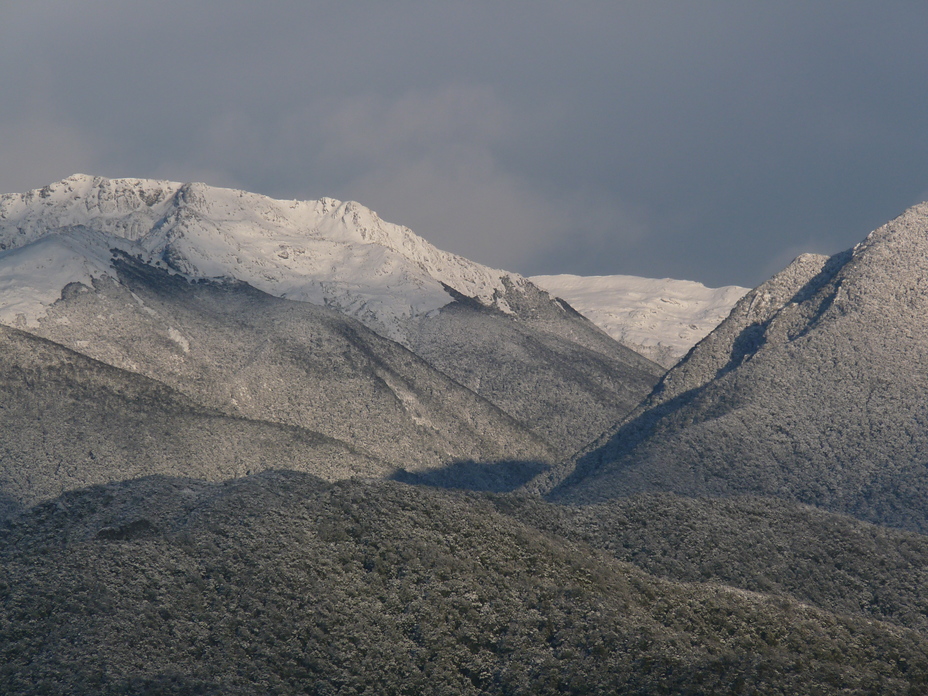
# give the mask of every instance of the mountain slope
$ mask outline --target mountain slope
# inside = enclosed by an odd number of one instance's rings
[[[154,474],[193,475],[208,480],[223,480],[272,467],[288,467],[332,479],[354,475],[385,476],[395,467],[340,441],[300,428],[236,418],[217,409],[206,409],[162,383],[97,362],[54,343],[0,325],[0,513],[0,517],[73,488]]]
[[[800,501],[874,521],[920,530],[928,529],[928,514],[923,503],[928,492],[928,407],[923,397],[928,387],[928,204],[921,204],[876,231],[854,249],[834,257],[804,257],[742,299],[727,320],[663,379],[650,398],[622,425],[576,459],[574,471],[551,494],[558,500],[599,500],[651,489],[692,495],[758,494]]]
[[[666,279],[653,279],[622,275],[604,276],[581,276],[562,274],[529,277],[532,283],[563,299],[617,341],[667,368],[673,367],[691,348],[724,320],[735,304],[749,289],[736,286],[708,288],[697,282]]]
[[[619,345],[589,322],[580,318],[569,306],[551,302],[547,293],[528,287],[509,291],[503,296],[513,313],[508,315],[462,296],[436,314],[410,323],[409,342],[411,349],[446,374],[519,419],[535,433],[553,445],[561,458],[566,457],[601,435],[609,426],[632,410],[655,383],[660,369],[653,363]]]
[[[682,694],[742,692],[764,694],[916,693],[928,684],[928,642],[922,634],[885,623],[832,614],[797,603],[715,585],[670,582],[505,517],[479,498],[382,482],[343,482],[331,486],[306,475],[270,472],[219,485],[158,477],[72,492],[17,518],[0,532],[0,689],[10,693],[295,693],[460,694],[649,693]]]
[[[928,536],[865,522],[809,506],[775,499],[742,496],[727,498],[689,498],[667,493],[648,493],[588,506],[560,505],[546,502],[537,497],[511,494],[492,496],[498,510],[532,527],[604,551],[651,574],[678,581],[718,583],[754,592],[781,596],[833,612],[891,622],[926,633],[928,629],[928,599],[923,591],[928,581]]]
[[[112,258],[109,277],[92,282],[92,288],[76,283],[68,285],[60,300],[50,306],[31,332],[72,348],[100,361],[159,380],[203,406],[250,418],[306,428],[352,444],[397,467],[415,471],[461,461],[493,462],[512,459],[545,463],[553,457],[547,446],[498,409],[445,376],[402,347],[331,309],[276,298],[237,281],[189,281],[119,252]]]
[[[358,204],[333,201],[277,201],[253,194],[190,184],[129,179],[113,180],[78,175],[36,191],[0,196],[0,274],[0,322],[39,333],[81,351],[88,338],[67,327],[95,328],[98,336],[123,333],[123,342],[145,344],[151,335],[129,336],[126,326],[142,326],[135,320],[113,328],[108,310],[69,318],[70,299],[56,306],[65,288],[76,282],[97,292],[116,292],[109,280],[122,283],[112,261],[114,248],[148,266],[191,281],[231,277],[276,297],[323,306],[359,320],[378,334],[395,339],[547,441],[560,458],[589,442],[636,405],[655,383],[663,369],[611,339],[561,301],[554,300],[520,276],[490,269],[438,250],[408,230],[385,222]],[[121,355],[113,363],[161,379],[141,361]],[[109,361],[107,352],[87,353]],[[319,423],[285,420],[316,428]],[[185,350],[179,362],[194,360]]]

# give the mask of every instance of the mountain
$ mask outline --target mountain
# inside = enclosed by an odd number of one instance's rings
[[[617,341],[667,368],[673,367],[691,348],[724,320],[735,304],[750,289],[737,286],[709,288],[697,282],[668,279],[653,279],[622,275],[604,276],[582,276],[562,274],[529,277],[532,283],[567,302]]]
[[[159,307],[160,330],[145,320],[143,302],[117,321],[109,310],[97,309],[64,288],[91,287],[99,302],[127,280],[116,269],[114,258],[127,259],[189,282],[229,278],[279,299],[329,308],[408,348],[544,440],[556,456],[565,456],[590,441],[633,408],[655,383],[662,369],[611,339],[563,302],[553,299],[520,276],[490,269],[436,249],[407,229],[387,223],[359,204],[334,201],[278,201],[246,192],[161,181],[74,176],[39,190],[0,198],[0,322],[42,335],[100,359],[160,379],[159,369],[168,369],[182,390],[191,376],[213,358],[224,364],[216,352],[197,362],[189,341],[163,298]],[[157,332],[176,355],[155,365],[145,365],[148,344]],[[253,411],[255,417],[318,427],[280,414],[293,411],[299,399],[291,397],[289,406],[268,405],[278,416]],[[224,332],[233,353],[253,349],[233,346],[239,334]],[[319,419],[349,423],[351,418],[319,412]],[[208,389],[229,391],[227,380]],[[132,305],[125,291],[117,304]],[[255,325],[255,337],[269,328]],[[236,320],[231,310],[225,320]]]
[[[156,474],[197,476],[205,480],[225,480],[268,468],[286,467],[333,479],[354,475],[389,476],[396,467],[346,443],[303,428],[245,419],[219,410],[205,408],[163,383],[101,363],[54,343],[8,327],[0,327],[0,517],[71,490],[92,484]]]
[[[928,204],[914,209],[835,258],[805,256],[747,296],[635,407],[661,371],[529,281],[449,256],[355,204],[280,201],[201,185],[76,177],[27,194],[0,197],[0,591],[0,693],[380,693],[755,693],[759,694],[924,693],[928,684],[928,610],[924,598],[928,537],[848,517],[925,530],[925,408]],[[618,422],[606,435],[554,469],[550,464]]]
[[[158,476],[69,492],[0,526],[0,689],[6,693],[158,693],[241,694],[264,693],[490,694],[621,693],[662,694],[741,693],[771,694],[918,693],[928,685],[928,639],[919,632],[880,621],[825,611],[781,596],[769,596],[709,583],[684,583],[657,578],[605,554],[513,519],[482,497],[378,481],[329,483],[295,472],[267,472],[219,484]]]
[[[456,461],[496,462],[512,459],[546,463],[554,456],[547,446],[499,409],[458,384],[398,344],[329,308],[277,298],[238,281],[190,281],[117,251],[110,261],[109,276],[90,285],[69,283],[59,300],[50,306],[31,332],[106,363],[158,380],[205,407],[248,418],[302,427],[342,441],[411,472],[438,467]],[[90,233],[80,229],[57,235],[72,241]]]
[[[566,457],[599,436],[613,423],[633,409],[650,390],[662,371],[660,367],[614,341],[565,303],[552,302],[546,293],[529,285],[517,290],[510,287],[504,296],[513,316],[461,296],[433,316],[420,318],[408,339],[412,350],[445,373],[514,416],[536,434],[553,444],[560,457]]]
[[[405,320],[433,312],[452,301],[443,284],[505,310],[505,303],[493,295],[504,290],[501,278],[507,275],[434,248],[408,229],[381,221],[374,212],[354,202],[344,203],[328,198],[316,201],[280,201],[242,191],[216,188],[203,184],[134,179],[109,179],[78,174],[35,191],[0,196],[0,250],[20,248],[59,229],[78,226],[137,243],[145,253],[146,262],[160,264],[189,278],[233,277],[272,295],[334,307],[394,340],[403,338]],[[28,326],[34,325],[40,310],[18,312]]]
[[[623,423],[573,460],[573,471],[555,486],[551,498],[570,502],[602,500],[643,491],[670,491],[688,495],[729,495],[746,493],[804,502],[864,519],[916,530],[928,529],[924,500],[928,494],[928,404],[923,397],[928,387],[928,204],[920,204],[874,232],[854,248],[833,257],[804,256],[741,299],[727,319],[662,380],[649,398]]]

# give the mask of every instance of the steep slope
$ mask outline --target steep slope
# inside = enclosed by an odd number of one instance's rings
[[[723,321],[736,303],[750,289],[737,286],[709,288],[697,282],[668,279],[653,279],[622,275],[604,276],[582,276],[562,274],[529,277],[532,283],[565,300],[574,308],[617,341],[667,368],[673,367],[690,349]]]
[[[559,500],[599,500],[651,489],[712,496],[749,493],[801,501],[874,521],[920,530],[928,529],[928,516],[924,504],[928,490],[928,406],[923,397],[928,387],[928,204],[921,204],[876,231],[854,249],[834,257],[801,257],[790,267],[740,300],[730,317],[661,382],[651,397],[627,422],[575,460],[575,470],[552,493]]]
[[[218,410],[202,408],[180,393],[156,381],[97,362],[54,343],[0,325],[0,517],[73,488],[153,474],[193,476],[209,480],[223,480],[272,467],[288,467],[331,479],[355,475],[388,476],[395,467],[344,443],[304,429],[237,418]]]
[[[445,376],[404,348],[330,309],[277,298],[235,281],[201,281],[193,283],[120,252],[110,262],[109,276],[91,282],[92,287],[77,283],[68,284],[60,300],[48,307],[32,332],[114,366],[142,374],[165,383],[201,405],[245,417],[308,428],[358,447],[411,472],[459,461],[496,462],[508,459],[542,462],[552,459],[551,450],[501,411]],[[58,235],[73,241],[87,230]]]
[[[380,335],[395,339],[550,442],[561,458],[597,436],[644,397],[664,370],[606,336],[580,315],[519,276],[485,267],[436,249],[404,227],[388,224],[359,204],[334,201],[279,201],[248,193],[192,184],[129,179],[113,180],[77,175],[33,192],[0,196],[0,265],[0,322],[49,335],[48,313],[67,285],[117,277],[109,253],[115,247],[149,265],[192,280],[234,278],[276,297],[325,306],[357,319]],[[544,395],[539,401],[525,398],[531,392]],[[55,321],[69,320],[59,311]]]
[[[560,457],[567,457],[599,436],[617,420],[629,413],[656,382],[660,370],[655,364],[618,344],[589,322],[580,318],[569,306],[551,302],[547,293],[529,287],[506,293],[504,297],[514,313],[508,315],[462,296],[435,315],[410,323],[409,342],[411,349],[443,372],[511,414],[555,447]]]
[[[153,478],[73,492],[17,518],[0,533],[0,687],[5,693],[368,693],[372,694],[737,693],[777,694],[918,693],[928,685],[928,641],[922,634],[876,621],[835,615],[790,601],[718,586],[669,582],[511,520],[477,498],[383,482],[326,484],[305,475],[271,472],[219,485],[181,479]]]

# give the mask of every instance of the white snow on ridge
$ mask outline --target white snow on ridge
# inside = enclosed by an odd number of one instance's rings
[[[275,296],[334,307],[380,333],[403,343],[407,319],[430,314],[453,300],[444,285],[508,313],[507,284],[519,290],[527,281],[518,275],[492,269],[438,249],[405,227],[387,223],[363,205],[328,198],[312,201],[286,201],[237,190],[210,187],[204,184],[138,179],[109,179],[78,174],[35,191],[0,196],[0,323],[34,327],[67,284],[77,282],[89,286],[96,280],[113,275],[110,249],[118,248],[151,262],[158,261],[189,278],[233,277]],[[748,290],[736,287],[710,289],[694,282],[615,276],[585,278],[565,275],[532,277],[533,283],[564,299],[619,341],[665,366],[672,365],[726,316],[733,303]]]
[[[142,250],[126,240],[77,227],[67,228],[21,247],[0,252],[0,323],[24,328],[38,326],[38,320],[45,315],[47,307],[60,298],[62,289],[72,282],[91,287],[93,280],[111,275],[111,248],[119,248],[138,255]]]
[[[667,279],[652,279],[621,275],[604,276],[548,275],[529,277],[530,281],[551,294],[563,299],[616,340],[666,367],[671,367],[728,315],[734,305],[750,289],[734,286],[713,289],[696,282]]]
[[[106,274],[109,263],[106,247],[115,237],[137,243],[135,252],[162,259],[173,269],[190,278],[233,277],[273,295],[335,307],[391,338],[402,340],[404,319],[431,313],[453,300],[442,284],[507,312],[509,308],[497,294],[505,292],[504,277],[518,288],[526,283],[520,276],[483,266],[436,248],[404,227],[382,221],[374,212],[357,203],[324,198],[317,201],[282,201],[242,191],[166,181],[75,176],[31,192],[0,196],[0,251],[0,264],[14,264],[8,269],[0,269],[0,278],[6,277],[9,294],[8,309],[0,308],[0,322],[21,315],[29,325],[43,314],[57,283],[85,282]],[[88,269],[61,250],[67,243],[76,254],[75,240],[58,239],[58,257],[40,258],[27,246],[42,239],[47,253],[49,236],[73,226],[84,226],[101,235],[103,250],[92,251]],[[29,263],[37,275],[56,267],[33,292],[34,301],[26,302]],[[14,291],[14,278],[22,287]]]

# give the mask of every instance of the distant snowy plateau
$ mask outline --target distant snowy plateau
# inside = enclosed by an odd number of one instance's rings
[[[697,282],[671,279],[651,279],[624,275],[602,276],[582,276],[561,274],[532,276],[529,280],[553,295],[563,299],[617,341],[667,368],[672,367],[698,342],[726,318],[735,304],[750,289],[737,286],[709,288]]]

